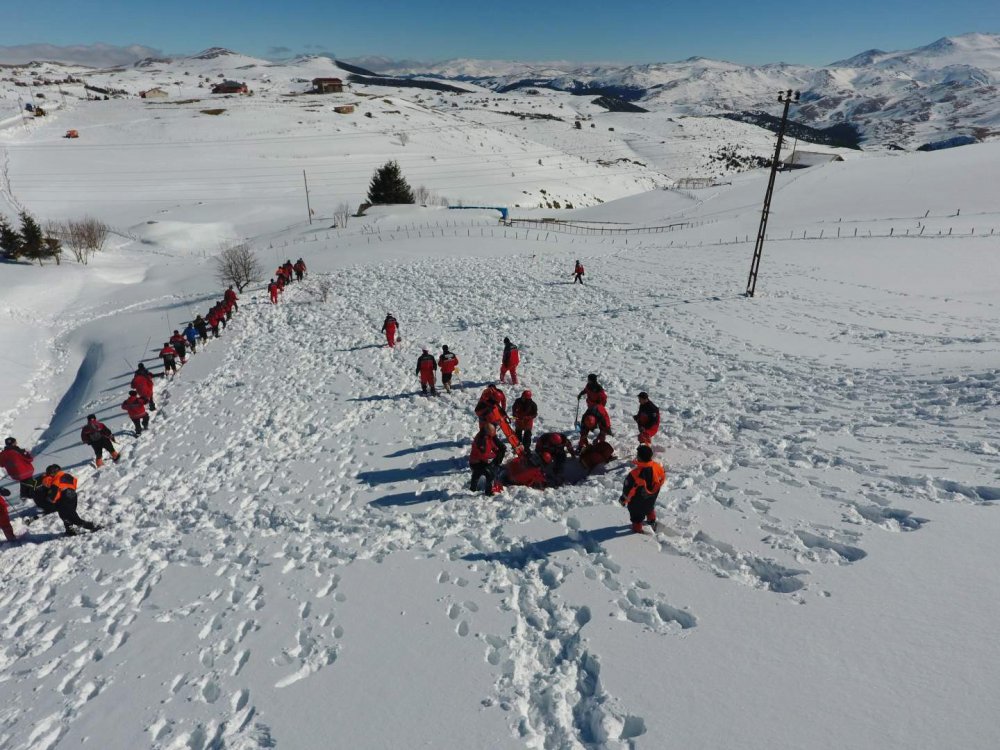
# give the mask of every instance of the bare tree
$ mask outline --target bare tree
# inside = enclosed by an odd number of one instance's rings
[[[420,185],[413,190],[414,199],[416,204],[427,206],[430,201],[431,191],[426,186]]]
[[[336,226],[340,228],[346,227],[351,214],[351,208],[349,203],[343,200],[336,208],[333,215]]]
[[[262,281],[264,277],[263,268],[247,242],[241,242],[236,244],[222,245],[219,254],[216,258],[216,276],[225,285],[234,285],[240,293],[250,284]]]
[[[79,263],[87,264],[92,254],[103,249],[106,243],[110,230],[107,224],[92,217],[85,217],[80,219],[61,222],[51,221],[46,223],[45,230],[49,237],[58,239],[63,247],[68,248]]]
[[[110,232],[110,227],[104,222],[89,216],[68,222],[71,231],[79,236],[81,242],[91,253],[98,252],[103,250]]]

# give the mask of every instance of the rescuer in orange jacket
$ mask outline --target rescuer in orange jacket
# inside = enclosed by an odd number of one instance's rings
[[[659,492],[665,481],[665,470],[660,464],[652,460],[653,453],[651,446],[643,444],[638,447],[635,466],[626,477],[619,503],[629,510],[632,532],[643,533],[643,521],[648,522],[655,533],[657,526],[655,505]]]
[[[93,531],[99,530],[100,526],[81,518],[77,512],[77,479],[66,472],[57,464],[49,465],[42,479],[41,486],[36,492],[35,501],[45,514],[54,512],[58,513],[64,525],[67,536],[72,536],[78,534],[74,527],[81,527]]]

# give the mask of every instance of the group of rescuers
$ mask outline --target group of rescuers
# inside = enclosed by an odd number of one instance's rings
[[[507,411],[507,398],[499,384],[518,384],[519,349],[509,338],[505,338],[498,385],[490,383],[482,393],[475,408],[479,428],[473,439],[469,461],[472,474],[469,488],[475,493],[485,479],[485,493],[490,496],[504,489],[497,479],[508,448],[499,440],[498,431],[503,432],[517,456],[504,467],[510,483],[540,488],[560,484],[566,459],[573,455],[588,470],[608,462],[615,454],[606,437],[613,435],[607,406],[607,393],[595,374],[588,375],[586,384],[578,395],[578,401],[586,398],[586,409],[579,421],[579,436],[576,441],[559,431],[541,434],[532,446],[533,424],[539,413],[531,390],[524,390]],[[660,413],[645,391],[638,394],[638,409],[633,418],[638,428],[638,445],[634,468],[627,474],[619,502],[629,510],[632,531],[642,533],[646,522],[656,531],[655,502],[665,480],[665,470],[661,464],[653,460],[652,439],[659,429]],[[417,359],[415,370],[423,395],[437,396],[437,372],[441,372],[441,386],[450,393],[459,362],[459,357],[445,344],[436,358],[425,347]],[[395,347],[398,342],[399,323],[392,314],[387,314],[382,327],[388,347]]]

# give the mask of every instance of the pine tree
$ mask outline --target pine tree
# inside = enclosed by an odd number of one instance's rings
[[[0,216],[0,251],[7,257],[13,260],[19,258],[23,250],[23,245],[20,234],[12,227],[5,217]]]
[[[23,255],[32,260],[37,260],[41,266],[43,259],[49,255],[48,249],[41,229],[33,217],[26,211],[22,211],[19,216],[21,224],[20,237]]]
[[[411,204],[415,202],[412,190],[403,176],[397,162],[391,161],[378,169],[373,176],[369,187],[367,199],[372,205],[385,204]]]

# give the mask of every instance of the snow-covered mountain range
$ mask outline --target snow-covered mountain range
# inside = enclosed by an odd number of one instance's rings
[[[379,66],[382,73],[396,75],[433,75],[460,81],[469,81],[499,91],[545,87],[581,94],[607,93],[641,103],[646,109],[666,109],[685,114],[704,114],[772,108],[776,91],[789,88],[802,90],[804,103],[794,116],[803,123],[823,127],[845,122],[855,123],[869,142],[906,143],[968,133],[983,138],[1000,133],[1000,34],[972,33],[940,39],[922,48],[893,52],[872,50],[820,67],[781,63],[753,66],[697,57],[677,62],[635,65],[534,63],[458,59],[421,66]]]

